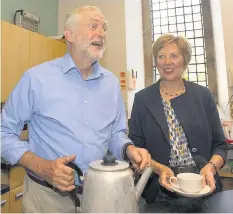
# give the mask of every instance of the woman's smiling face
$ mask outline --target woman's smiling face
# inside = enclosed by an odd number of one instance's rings
[[[177,46],[176,43],[173,42],[166,45],[166,46],[159,51],[156,60],[156,65],[162,79],[169,81],[181,79],[184,69],[185,65],[184,64],[184,58]]]

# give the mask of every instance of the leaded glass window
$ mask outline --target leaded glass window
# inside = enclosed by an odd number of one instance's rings
[[[152,30],[152,41],[154,42],[158,37],[164,33],[171,33],[175,35],[179,35],[184,36],[188,39],[192,47],[192,58],[187,70],[184,75],[184,78],[188,80],[199,84],[204,86],[208,86],[207,74],[206,57],[203,22],[202,5],[201,0],[151,0],[151,12],[153,25]],[[159,74],[157,70],[154,65],[155,81],[159,79]]]

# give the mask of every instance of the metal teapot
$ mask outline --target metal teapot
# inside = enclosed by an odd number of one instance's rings
[[[90,163],[89,168],[86,173],[84,179],[83,196],[82,194],[81,213],[124,213],[139,212],[138,205],[138,201],[147,182],[152,172],[152,168],[148,167],[145,169],[138,182],[135,187],[134,184],[133,172],[130,168],[128,163],[126,162],[116,160],[114,156],[107,154],[103,160],[98,160]]]

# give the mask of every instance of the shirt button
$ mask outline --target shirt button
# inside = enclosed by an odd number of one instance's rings
[[[88,101],[84,101],[84,104],[88,103],[86,102]]]
[[[192,148],[192,152],[195,152],[193,153],[197,152],[197,148]]]

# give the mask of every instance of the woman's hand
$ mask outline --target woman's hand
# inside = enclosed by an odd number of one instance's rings
[[[170,177],[174,176],[174,174],[172,170],[168,167],[164,165],[158,163],[154,161],[152,163],[155,173],[157,173],[159,176],[159,181],[160,185],[167,189],[168,190],[172,192],[174,192],[171,187],[170,180],[169,182],[170,178]]]
[[[205,185],[211,186],[209,187],[211,188],[210,193],[212,193],[216,188],[216,184],[215,186],[216,182],[214,176],[216,173],[216,172],[213,166],[209,163],[207,164],[201,169],[200,173],[203,177],[203,187],[205,187]]]

